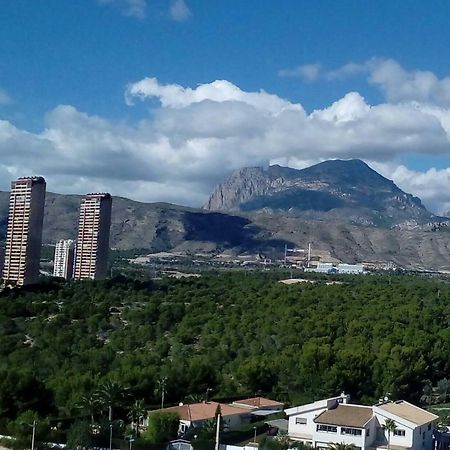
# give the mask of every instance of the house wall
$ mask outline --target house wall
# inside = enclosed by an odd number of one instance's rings
[[[416,450],[432,450],[433,446],[433,426],[429,427],[430,425],[426,424],[419,427],[414,430],[413,439],[414,444],[413,449]]]
[[[314,431],[313,438],[313,445],[318,448],[323,447],[327,447],[331,444],[336,443],[344,443],[349,445],[352,444],[362,449],[363,450],[372,445],[375,440],[376,434],[375,418],[372,418],[365,428],[361,429],[362,433],[361,436],[355,436],[347,434],[342,434],[342,428],[344,427],[337,426],[337,432]],[[352,428],[360,429],[356,427],[349,427]],[[369,431],[369,435],[367,435],[368,429]]]
[[[308,435],[312,437],[316,429],[316,425],[313,420],[320,414],[327,409],[325,406],[324,408],[318,409],[312,411],[308,411],[304,413],[300,413],[295,415],[289,416],[288,431],[289,435],[295,438],[295,435]],[[306,424],[296,424],[297,419],[306,419]]]
[[[390,417],[383,416],[380,412],[376,412],[378,423],[378,427],[377,431],[378,435],[383,437],[387,443],[388,437],[388,432],[382,428],[387,418],[393,419],[396,423],[399,430],[405,430],[405,436],[395,436],[392,432],[390,438],[390,444],[392,445],[406,447],[413,447],[413,443],[414,429],[411,425],[408,426],[404,423],[400,423],[397,417],[394,416]]]

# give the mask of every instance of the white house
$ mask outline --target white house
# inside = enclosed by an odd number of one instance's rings
[[[392,448],[398,447],[409,448],[415,450],[431,450],[433,437],[433,422],[439,417],[431,413],[413,405],[405,401],[398,401],[378,404],[373,407],[374,413],[377,419],[377,440],[381,445],[378,447],[386,447],[387,439],[387,433],[381,428],[387,418],[395,421],[397,428],[392,434],[390,438],[390,443]]]
[[[417,450],[432,450],[433,442],[433,423],[438,417],[405,401],[389,402],[380,403],[374,406],[365,406],[349,404],[349,395],[341,394],[341,396],[318,401],[313,403],[285,410],[289,420],[288,431],[290,438],[321,449],[325,449],[334,443],[354,444],[360,450],[382,449],[387,447],[388,439],[388,433],[383,428],[386,419],[392,419],[396,423],[397,429],[389,436],[391,449],[396,450],[412,449]]]

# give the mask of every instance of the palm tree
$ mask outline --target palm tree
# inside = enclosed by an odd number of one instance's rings
[[[166,385],[167,379],[167,377],[162,377],[161,379],[157,380],[156,384],[155,393],[161,395],[161,409],[165,408],[164,407],[164,401],[165,395],[167,391]]]
[[[339,443],[331,443],[329,447],[333,450],[356,450],[356,446],[353,444],[347,444],[343,442]]]
[[[79,401],[77,402],[76,407],[81,409],[87,412],[90,416],[91,422],[92,427],[95,423],[95,414],[99,406],[99,401],[98,397],[94,392],[89,394],[81,397]]]
[[[122,386],[115,382],[107,381],[99,388],[96,394],[100,404],[104,407],[108,409],[108,417],[110,423],[113,419],[113,407],[120,405],[124,399],[126,395],[126,390]]]
[[[141,420],[145,418],[147,414],[147,411],[144,405],[144,401],[142,400],[136,400],[128,413],[128,417],[130,420],[133,427],[134,424],[135,428],[135,432],[136,438],[139,434],[139,428]]]
[[[387,431],[388,435],[387,442],[387,450],[390,450],[390,443],[391,433],[393,433],[397,428],[397,426],[394,420],[392,419],[386,419],[384,424],[382,426],[383,430]]]

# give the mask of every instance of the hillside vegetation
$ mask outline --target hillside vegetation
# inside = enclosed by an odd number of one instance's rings
[[[109,380],[129,389],[132,399],[143,399],[147,405],[159,403],[158,380],[167,376],[166,402],[177,403],[194,394],[204,394],[209,387],[214,398],[226,398],[261,393],[291,403],[309,400],[346,391],[357,401],[374,401],[389,391],[393,397],[419,401],[424,386],[450,375],[450,285],[445,281],[406,277],[369,276],[349,278],[341,285],[307,284],[286,286],[277,282],[279,273],[208,273],[197,279],[162,281],[144,284],[123,279],[100,282],[68,283],[51,283],[38,289],[4,292],[0,297],[0,413],[3,420],[12,420],[25,410],[36,410],[40,415],[63,418],[81,414],[76,406],[81,399]]]

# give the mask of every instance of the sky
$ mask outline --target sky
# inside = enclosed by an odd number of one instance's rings
[[[279,0],[4,0],[0,9],[0,190],[8,190],[11,179],[26,175],[45,175],[48,191],[80,194],[101,190],[145,202],[164,201],[197,207],[205,203],[212,188],[239,167],[278,164],[300,168],[329,159],[361,158],[401,188],[417,196],[435,213],[450,212],[450,60],[448,56],[450,1]]]

